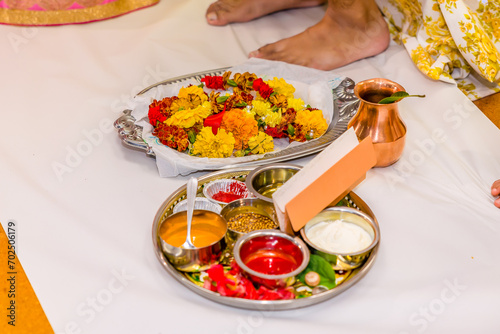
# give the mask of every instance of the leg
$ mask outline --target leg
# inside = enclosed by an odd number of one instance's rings
[[[390,37],[388,27],[374,0],[328,0],[328,6],[325,15],[321,21],[298,35],[264,46],[257,50],[250,53],[248,57],[255,57],[286,62],[323,70],[329,70],[343,66],[357,60],[376,55],[385,50],[389,44]]]
[[[498,180],[497,180],[493,183],[491,191],[491,194],[496,197],[500,195],[500,179]],[[500,208],[500,197],[499,197],[494,201],[494,205],[499,208]]]
[[[326,0],[218,0],[210,5],[206,13],[207,22],[212,25],[222,26],[232,22],[246,22],[265,15],[282,10],[297,8],[308,7],[320,5],[326,2]]]

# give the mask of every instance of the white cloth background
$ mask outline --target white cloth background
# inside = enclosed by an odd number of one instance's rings
[[[171,77],[238,64],[246,60],[246,54],[261,45],[299,32],[323,17],[323,8],[286,11],[245,24],[210,28],[203,17],[210,0],[171,0],[141,11],[106,21],[85,25],[39,28],[0,26],[1,105],[2,133],[0,144],[0,220],[4,226],[10,220],[17,222],[19,258],[56,333],[275,333],[280,332],[397,333],[496,333],[500,327],[499,298],[500,211],[494,207],[489,191],[492,182],[500,176],[500,131],[453,85],[429,80],[415,69],[402,46],[393,45],[383,54],[333,71],[357,81],[382,76],[402,84],[408,92],[427,95],[426,99],[408,99],[400,103],[400,111],[408,127],[407,145],[401,161],[392,167],[371,170],[363,183],[355,191],[370,205],[382,227],[379,255],[371,272],[352,288],[327,302],[299,310],[263,313],[227,307],[204,299],[183,287],[163,270],[152,250],[151,230],[154,214],[166,197],[187,181],[187,177],[159,178],[154,160],[122,146],[111,124],[120,114],[126,100],[146,86]],[[303,158],[293,163],[306,164],[311,158]]]

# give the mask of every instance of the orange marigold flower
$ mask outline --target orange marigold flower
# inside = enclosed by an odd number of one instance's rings
[[[187,132],[181,128],[179,128],[176,126],[169,126],[161,122],[155,129],[152,134],[158,137],[162,144],[177,150],[180,152],[184,152],[188,147],[189,143],[188,136]]]
[[[258,124],[252,115],[241,109],[231,109],[224,114],[221,125],[221,128],[227,131],[232,133],[235,139],[235,149],[238,150],[248,147],[248,139],[258,134]]]

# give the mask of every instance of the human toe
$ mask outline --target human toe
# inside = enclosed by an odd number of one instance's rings
[[[225,15],[224,10],[220,7],[219,2],[216,2],[211,4],[208,8],[206,12],[206,19],[208,24],[213,25],[220,26],[227,25],[229,22]]]
[[[491,189],[491,193],[493,196],[497,196],[500,195],[500,179],[494,182]]]

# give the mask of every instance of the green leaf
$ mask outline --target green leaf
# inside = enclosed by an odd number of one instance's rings
[[[235,107],[246,107],[248,104],[245,102],[239,102],[235,104]]]
[[[310,140],[314,138],[310,136],[311,135],[306,134],[305,137],[307,140]]]
[[[227,81],[227,83],[229,86],[236,87],[238,86],[236,82],[232,79],[231,79]]]
[[[273,112],[278,112],[280,108],[276,106],[273,106],[272,111]]]
[[[258,121],[258,127],[263,127],[267,124],[261,119],[258,119],[257,123]]]
[[[230,96],[219,96],[216,101],[217,101],[217,103],[221,104],[226,102],[229,97]]]
[[[196,139],[196,133],[193,131],[189,131],[188,134],[188,139],[191,144],[195,144],[194,143]]]
[[[290,124],[288,124],[288,126],[287,131],[289,135],[294,136],[295,131],[294,127]]]
[[[407,97],[420,97],[422,98],[426,96],[424,95],[411,95],[404,91],[401,91],[397,92],[388,97],[384,98],[377,103],[382,104],[388,104],[399,101],[400,100]]]
[[[202,83],[201,83],[197,86],[200,88],[204,88],[204,84]]]
[[[331,264],[325,259],[319,255],[311,254],[310,259],[308,265],[305,270],[300,273],[296,278],[305,284],[305,276],[308,272],[313,271],[319,274],[320,278],[320,285],[324,286],[330,289],[334,288],[336,285],[336,275],[333,269]]]

